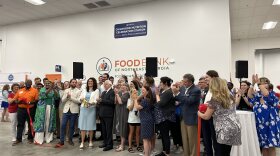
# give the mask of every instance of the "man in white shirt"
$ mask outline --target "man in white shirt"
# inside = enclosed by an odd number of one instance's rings
[[[55,147],[59,148],[60,147],[64,145],[64,142],[66,125],[69,119],[70,124],[69,133],[70,134],[69,139],[69,144],[73,146],[74,146],[74,144],[72,140],[74,131],[75,122],[77,119],[79,111],[79,103],[80,103],[79,99],[81,92],[80,90],[76,88],[77,80],[75,79],[71,79],[70,82],[70,88],[66,89],[62,98],[62,103],[64,103],[63,115],[62,119],[61,132],[60,141]]]

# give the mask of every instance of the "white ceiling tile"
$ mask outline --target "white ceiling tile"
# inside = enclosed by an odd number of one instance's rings
[[[252,24],[257,23],[264,23],[266,20],[266,16],[253,16],[252,21],[251,20]]]
[[[238,18],[239,16],[239,11],[237,10],[231,10],[230,13],[230,17],[233,18]]]
[[[239,5],[239,0],[229,0],[230,7],[230,11],[231,10],[239,9],[240,8]]]
[[[252,35],[248,35],[248,38],[252,39],[253,38],[257,38],[259,36],[255,34]]]
[[[271,6],[273,2],[273,0],[257,0],[256,5],[257,6]]]
[[[250,25],[252,22],[252,18],[250,17],[244,17],[246,18],[242,18],[234,19],[237,21],[233,24],[236,25]]]
[[[266,21],[279,21],[280,19],[280,14],[268,14],[266,18]]]
[[[254,16],[264,16],[268,14],[270,9],[272,8],[272,4],[271,6],[265,6],[259,7],[255,7],[254,14]]]
[[[249,31],[250,25],[239,25],[237,26],[233,26],[232,29],[234,31]]]
[[[239,9],[239,16],[237,17],[242,17],[243,18],[248,17],[252,17],[254,13],[254,8],[248,8],[244,9]]]
[[[256,0],[239,0],[239,8],[251,8],[255,7]]]

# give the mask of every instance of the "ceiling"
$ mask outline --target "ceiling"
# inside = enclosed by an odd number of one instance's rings
[[[89,9],[82,5],[84,4],[89,3],[97,4],[95,3],[102,0],[44,0],[46,4],[39,6],[35,6],[23,0],[0,0],[0,26],[29,21],[60,16],[74,14],[107,8],[129,5],[150,1],[154,0],[105,0],[111,5],[104,7],[100,7]],[[262,30],[262,26],[264,22],[271,21],[280,21],[280,6],[272,6],[273,0],[230,0],[230,13],[231,31],[232,39],[260,38],[261,37],[280,37],[280,23],[277,24],[275,29],[269,30]]]
[[[46,2],[46,4],[38,6],[33,5],[23,0],[0,0],[0,26],[2,26],[16,23],[35,20],[60,16],[74,14],[107,8],[115,7],[134,4],[150,1],[154,0],[105,0],[107,2],[111,5],[104,7],[99,7],[90,9],[86,8],[83,4],[92,3],[96,5],[96,2],[104,0],[42,0]]]
[[[262,30],[262,27],[265,22],[272,21],[276,21],[280,22],[280,10],[280,6],[272,6],[273,0],[229,0],[230,2],[230,13],[231,27],[231,31],[232,39],[243,39],[250,38],[273,37],[280,37],[280,23],[276,25],[275,29],[269,30]]]

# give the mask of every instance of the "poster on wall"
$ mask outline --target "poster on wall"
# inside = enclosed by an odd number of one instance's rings
[[[147,21],[136,21],[138,22],[134,22],[126,23],[116,24],[114,28],[114,37],[117,38],[125,38],[129,37],[146,36],[147,34]]]
[[[62,77],[62,75],[60,74],[46,74],[45,77],[49,79],[48,80],[52,81],[53,82],[59,80],[57,81],[61,81]]]
[[[21,81],[25,81],[28,77],[31,74],[27,72],[23,72],[21,73],[0,73],[0,85],[7,84],[17,83]]]

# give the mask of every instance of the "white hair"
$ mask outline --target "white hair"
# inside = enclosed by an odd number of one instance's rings
[[[109,80],[107,80],[103,83],[106,84],[110,84],[108,85],[112,86],[112,82]]]

